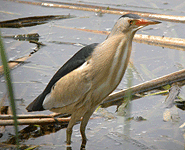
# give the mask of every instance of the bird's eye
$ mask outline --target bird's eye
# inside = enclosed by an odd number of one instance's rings
[[[132,25],[133,24],[133,20],[129,20],[129,24]]]

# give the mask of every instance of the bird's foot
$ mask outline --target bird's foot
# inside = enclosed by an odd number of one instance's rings
[[[66,144],[66,150],[72,150],[72,149],[71,145]]]
[[[85,145],[83,145],[85,144],[81,144],[80,150],[85,150],[86,143]]]

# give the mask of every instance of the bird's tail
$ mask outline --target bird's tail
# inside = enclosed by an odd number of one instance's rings
[[[43,93],[39,95],[34,101],[29,104],[26,108],[28,112],[37,111],[41,111],[46,110],[42,107],[44,106],[42,105],[45,98],[45,96]]]

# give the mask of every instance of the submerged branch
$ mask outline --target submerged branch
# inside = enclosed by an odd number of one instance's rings
[[[128,89],[122,90],[118,92],[111,94],[106,98],[105,99],[103,103],[101,103],[101,106],[104,108],[108,107],[112,105],[117,105],[119,103],[123,102],[125,97],[126,97],[127,92],[131,90],[133,97],[136,94],[141,94],[139,93],[147,92],[152,90],[157,89],[166,85],[171,84],[178,82],[179,82],[178,85],[181,86],[185,84],[185,69],[179,71],[163,76],[156,79],[151,80],[140,84],[132,87]]]

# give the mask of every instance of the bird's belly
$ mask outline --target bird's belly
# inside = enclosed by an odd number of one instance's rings
[[[103,100],[105,98],[116,89],[116,88],[120,82],[121,81],[121,77],[120,79],[113,79],[115,80],[111,79],[113,80],[107,79],[103,79],[98,83],[96,83],[96,85],[93,86],[95,87],[92,95],[93,103],[97,103],[100,104]]]

